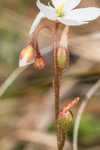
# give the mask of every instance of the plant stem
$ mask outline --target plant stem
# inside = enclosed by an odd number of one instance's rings
[[[54,56],[54,83],[55,97],[55,114],[56,124],[57,138],[57,142],[58,150],[61,150],[59,149],[60,145],[60,130],[58,122],[59,108],[60,101],[59,96],[59,91],[60,87],[59,80],[59,71],[57,63],[57,32],[58,26],[57,22],[55,26],[54,39],[54,46],[53,44],[54,48],[53,54]]]
[[[63,150],[64,144],[65,144],[66,132],[62,132],[61,135],[62,133],[62,139],[61,140],[59,149],[62,150]]]
[[[38,39],[40,32],[44,29],[45,29],[49,30],[52,34],[53,32],[52,28],[48,25],[39,25],[37,29],[35,30],[34,35],[31,42],[32,42],[34,48],[36,52],[36,55],[40,54],[40,53],[38,45]]]

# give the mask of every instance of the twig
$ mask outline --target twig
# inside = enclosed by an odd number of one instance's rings
[[[98,89],[100,86],[100,80],[98,80],[90,89],[87,93],[84,100],[81,105],[77,114],[77,119],[76,117],[75,125],[73,133],[73,150],[78,150],[78,131],[81,118],[83,112],[85,107],[87,104],[89,100]]]

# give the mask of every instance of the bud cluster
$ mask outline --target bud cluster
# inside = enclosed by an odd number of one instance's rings
[[[43,57],[40,53],[37,45],[37,48],[34,48],[34,46],[32,42],[31,41],[28,45],[23,48],[20,54],[19,62],[19,66],[21,67],[31,64],[35,63],[34,64],[34,66],[39,69],[43,69],[44,68],[46,63],[44,58]]]

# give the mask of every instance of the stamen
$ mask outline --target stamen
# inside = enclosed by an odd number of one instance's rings
[[[64,5],[66,4],[62,3],[56,10],[56,12],[58,16],[59,17],[63,17],[64,16],[64,12],[63,8],[64,10]]]

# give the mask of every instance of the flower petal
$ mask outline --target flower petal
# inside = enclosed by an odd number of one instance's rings
[[[68,5],[67,4],[67,0],[52,0],[52,3],[57,10],[62,4]]]
[[[100,9],[95,7],[87,7],[89,8],[84,8],[76,9],[71,11],[72,17],[76,18],[81,21],[90,21],[95,19],[100,16]]]
[[[77,26],[89,23],[87,22],[83,22],[73,19],[64,17],[62,18],[58,18],[59,21],[65,25]]]
[[[33,33],[40,22],[42,18],[44,18],[43,12],[42,14],[41,12],[37,14],[39,15],[36,16],[36,18],[33,22],[31,27],[29,31],[29,34],[32,34]]]
[[[77,6],[80,2],[82,0],[52,0],[52,2],[56,9],[57,8],[61,5],[64,4],[66,9],[71,10]]]
[[[70,10],[71,10],[76,7],[78,6],[81,1],[82,0],[68,0],[68,3],[66,7]]]
[[[56,10],[52,7],[48,6],[45,5],[40,2],[40,0],[37,0],[37,5],[40,10],[44,15],[46,17],[51,20],[56,20],[57,18]]]

